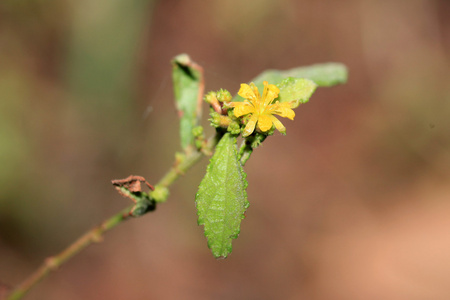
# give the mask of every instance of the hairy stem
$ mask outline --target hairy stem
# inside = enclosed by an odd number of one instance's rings
[[[250,157],[253,151],[253,150],[249,144],[248,144],[245,139],[242,143],[240,148],[239,151],[240,163],[241,161],[242,166],[244,166],[247,161]]]
[[[254,135],[253,135],[243,140],[239,150],[239,158],[242,165],[243,167],[250,157],[253,151],[253,149],[258,147],[267,137],[267,135],[263,134],[258,134]]]
[[[130,212],[135,205],[131,205],[112,216],[97,226],[88,231],[59,254],[47,258],[39,268],[20,284],[7,296],[6,300],[16,300],[20,299],[24,296],[35,286],[45,278],[50,272],[55,270],[81,251],[93,243],[101,241],[104,233],[130,218]],[[210,153],[216,146],[221,136],[219,133],[209,139],[202,151],[193,151],[187,155],[181,162],[175,164],[160,181],[157,185],[167,188],[201,159],[205,153]]]

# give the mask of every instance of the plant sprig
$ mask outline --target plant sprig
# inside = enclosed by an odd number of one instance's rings
[[[216,134],[209,139],[205,138],[200,124],[202,101],[204,94],[203,68],[194,62],[185,53],[175,57],[172,62],[175,100],[180,118],[180,137],[182,152],[175,155],[175,162],[165,175],[154,187],[141,176],[131,176],[121,180],[114,180],[113,184],[120,193],[133,201],[133,204],[123,209],[88,231],[58,254],[45,259],[42,265],[9,293],[6,300],[17,300],[23,297],[35,286],[51,273],[91,244],[101,241],[105,233],[132,217],[139,217],[154,210],[157,204],[167,201],[169,194],[169,187],[203,157],[213,154],[205,176],[200,184],[196,199],[199,219],[197,223],[204,225],[209,247],[216,258],[224,258],[231,253],[231,241],[240,233],[240,223],[249,204],[246,191],[247,181],[243,166],[257,147],[274,133],[275,128],[284,134],[286,129],[273,114],[292,119],[295,115],[292,109],[303,103],[307,102],[317,86],[330,86],[347,82],[347,69],[341,64],[331,63],[297,68],[285,71],[271,70],[264,72],[253,80],[254,84],[242,84],[237,96],[232,97],[228,91],[223,90],[207,94],[205,99],[211,106],[211,125],[216,128]],[[244,138],[238,151],[236,143],[239,134]],[[146,192],[141,189],[142,182],[146,184],[152,191]],[[262,95],[257,91],[265,87]]]

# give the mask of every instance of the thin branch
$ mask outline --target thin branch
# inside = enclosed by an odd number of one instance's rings
[[[134,206],[132,206],[123,210],[106,220],[100,225],[95,227],[86,233],[60,253],[52,257],[47,258],[42,265],[23,282],[8,296],[7,300],[15,300],[20,299],[32,288],[48,275],[50,272],[55,270],[75,255],[92,243],[101,241],[103,233],[113,228],[130,217],[129,211]]]
[[[210,138],[204,147],[204,148],[199,151],[195,151],[188,154],[179,164],[175,163],[172,167],[160,181],[156,186],[169,187],[171,184],[188,170],[203,157],[204,153],[211,153],[217,144],[222,135],[218,133]]]
[[[42,265],[25,280],[20,284],[7,296],[6,300],[16,300],[20,299],[24,296],[35,286],[51,273],[50,272],[55,270],[81,251],[93,243],[101,241],[104,233],[120,224],[131,217],[130,212],[135,205],[131,205],[106,220],[98,226],[91,229],[60,253],[54,256],[47,258]],[[180,163],[175,163],[172,167],[156,186],[161,186],[165,188],[169,187],[172,183],[187,171],[205,155],[203,153],[212,152],[221,136],[219,133],[209,139],[202,151],[193,151],[187,155]]]

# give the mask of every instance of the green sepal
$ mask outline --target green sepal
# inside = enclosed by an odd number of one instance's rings
[[[241,129],[240,124],[236,121],[233,120],[229,125],[227,128],[227,131],[234,135],[239,135],[241,133]]]
[[[245,217],[244,213],[249,206],[246,191],[247,184],[246,175],[238,158],[236,143],[236,137],[229,133],[225,133],[219,142],[207,168],[206,174],[200,184],[196,197],[196,205],[199,225],[204,225],[204,232],[208,242],[208,246],[211,250],[214,258],[225,258],[232,252],[232,239],[236,239],[240,231],[240,226],[241,220]]]
[[[217,98],[219,102],[227,102],[231,100],[232,98],[232,97],[229,91],[224,89],[219,89],[221,90],[217,91]]]
[[[292,101],[292,105],[291,108],[295,108],[299,106],[299,104],[308,102],[310,98],[314,92],[317,86],[318,85],[309,79],[288,77],[281,82],[277,85],[280,90],[277,100],[281,102],[288,102]]]
[[[192,132],[193,128],[199,125],[202,112],[202,100],[204,89],[203,69],[189,58],[188,54],[180,54],[173,59],[172,62],[173,69],[172,74],[176,105],[180,119],[180,131],[181,147],[185,150],[190,146],[194,144],[194,136]]]

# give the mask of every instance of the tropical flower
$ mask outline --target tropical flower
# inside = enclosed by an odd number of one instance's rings
[[[285,102],[281,103],[277,101],[273,103],[278,96],[280,90],[274,85],[264,81],[264,88],[262,98],[257,89],[254,83],[249,84],[242,84],[238,93],[238,95],[246,99],[242,102],[232,102],[228,105],[234,108],[234,115],[237,117],[248,115],[250,116],[243,132],[243,138],[253,133],[256,127],[263,132],[269,131],[273,126],[283,134],[285,134],[286,129],[283,125],[274,115],[274,114],[294,120],[295,115],[291,102]]]

